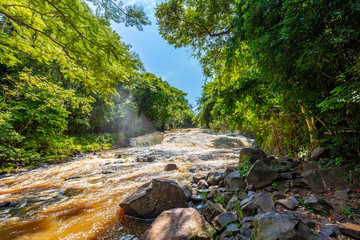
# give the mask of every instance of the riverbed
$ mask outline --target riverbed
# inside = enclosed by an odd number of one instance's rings
[[[126,217],[119,206],[122,199],[129,195],[140,186],[154,178],[165,178],[174,180],[181,185],[189,183],[194,174],[233,166],[237,164],[239,150],[243,147],[253,146],[253,140],[235,134],[223,135],[216,135],[205,129],[197,129],[182,129],[165,133],[156,133],[131,139],[133,147],[118,149],[85,155],[66,163],[46,166],[0,179],[0,203],[11,202],[6,206],[0,208],[0,240],[41,239],[49,240],[54,239],[78,240],[91,239],[139,239],[152,221],[144,221]],[[167,163],[175,163],[179,168],[175,171],[163,171]]]

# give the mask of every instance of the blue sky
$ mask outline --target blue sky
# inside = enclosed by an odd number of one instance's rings
[[[156,4],[162,2],[158,0],[125,0],[123,5],[134,4],[143,6],[152,24],[144,27],[144,31],[139,31],[134,27],[126,27],[122,24],[112,24],[112,28],[121,36],[123,41],[131,45],[133,50],[138,53],[147,71],[154,74],[159,77],[168,82],[173,86],[187,93],[187,98],[192,105],[195,106],[197,97],[198,99],[201,94],[201,86],[203,85],[204,79],[201,68],[197,60],[190,56],[190,55],[185,48],[177,49],[167,43],[159,34],[157,28],[155,16],[154,16]]]

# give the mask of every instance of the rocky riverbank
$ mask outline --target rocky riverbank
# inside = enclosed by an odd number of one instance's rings
[[[192,177],[192,182],[181,187],[175,181],[163,179],[154,179],[140,188],[120,203],[125,214],[139,218],[150,219],[156,218],[142,238],[146,240],[177,239],[219,239],[223,240],[240,239],[246,240],[251,239],[265,240],[278,239],[360,239],[360,197],[359,174],[349,165],[338,168],[322,169],[314,162],[303,162],[286,157],[278,159],[267,155],[259,149],[245,148],[240,151],[240,168],[229,167],[220,171],[212,171],[207,174],[195,172]],[[166,170],[176,170],[176,166],[169,166]]]

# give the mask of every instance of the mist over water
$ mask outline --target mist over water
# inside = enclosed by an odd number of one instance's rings
[[[118,204],[140,186],[154,178],[165,178],[175,180],[181,185],[189,183],[195,173],[225,168],[238,163],[238,153],[240,148],[253,145],[253,141],[242,136],[215,135],[201,129],[186,129],[167,133],[156,133],[130,139],[132,147],[91,154],[71,162],[43,167],[27,172],[0,179],[0,202],[10,202],[10,206],[0,207],[0,240],[20,239],[139,239],[151,222],[138,220],[124,216],[122,211]],[[177,164],[179,170],[168,172],[162,170],[169,162]]]

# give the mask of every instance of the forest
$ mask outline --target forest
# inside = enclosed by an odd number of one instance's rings
[[[171,86],[160,78],[146,71],[138,55],[110,27],[110,20],[141,30],[149,21],[142,9],[136,6],[129,6],[122,8],[110,1],[105,3],[96,1],[92,2],[96,10],[95,14],[83,1],[21,0],[1,0],[0,5],[0,127],[0,152],[1,172],[7,172],[25,167],[31,167],[45,163],[56,163],[65,161],[72,155],[126,145],[126,138],[153,131],[191,125],[193,115],[185,93]]]
[[[360,36],[360,2],[343,0],[315,0],[309,1],[275,0],[234,1],[224,0],[170,0],[159,5],[156,12],[161,36],[176,48],[185,47],[190,48],[193,54],[200,62],[207,80],[203,87],[203,91],[198,103],[198,121],[201,126],[209,127],[217,131],[224,129],[242,132],[256,138],[258,145],[275,154],[300,154],[320,146],[326,148],[330,158],[324,165],[331,166],[340,165],[347,161],[358,161],[360,154],[359,143],[360,123],[359,118]]]
[[[135,5],[123,7],[111,1],[101,0],[82,1],[78,0],[0,0],[0,151],[1,173],[28,166],[60,162],[75,154],[126,145],[126,138],[148,132],[191,126],[210,127],[214,132],[235,131],[256,139],[257,144],[268,152],[279,155],[297,155],[320,146],[325,147],[331,157],[326,166],[337,166],[347,161],[358,161],[360,154],[359,82],[360,72],[360,0],[329,0],[296,1],[290,0],[169,0],[157,5],[156,15],[159,32],[168,43],[176,48],[187,48],[200,63],[206,77],[195,115],[184,92],[144,69],[140,57],[110,27],[111,21],[140,30],[150,23],[142,8]]]

